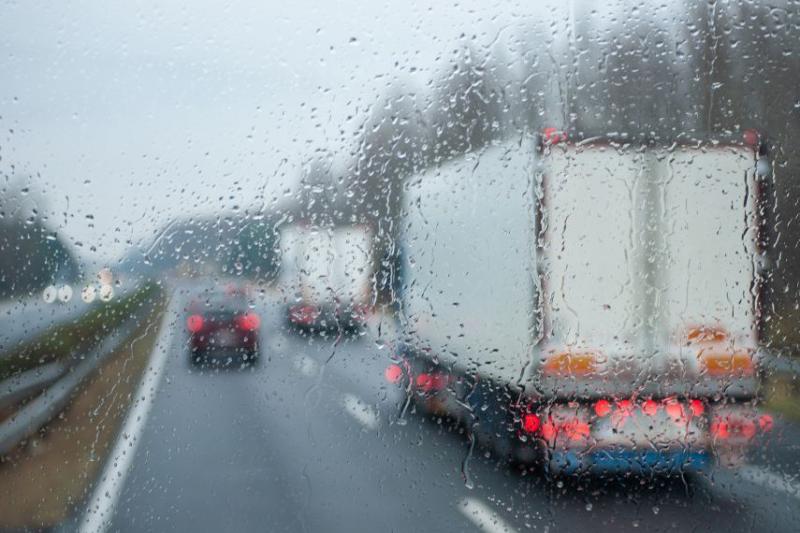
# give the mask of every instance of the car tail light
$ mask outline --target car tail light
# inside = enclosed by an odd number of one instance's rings
[[[772,430],[774,422],[772,416],[768,414],[764,414],[759,417],[759,426],[762,432],[768,432]]]
[[[622,411],[629,413],[631,413],[633,409],[633,404],[632,400],[627,399],[623,399],[616,402],[617,408]]]
[[[555,144],[566,141],[567,137],[566,133],[554,127],[547,127],[542,130],[544,141],[548,144]]]
[[[190,315],[187,319],[187,327],[189,331],[193,333],[197,333],[202,330],[204,324],[204,320],[202,316],[196,314],[194,315]]]
[[[561,437],[570,443],[585,441],[590,436],[590,428],[589,423],[578,418],[571,418],[555,422],[551,420],[542,424],[542,435],[546,440],[555,441]]]
[[[705,411],[705,407],[702,401],[698,399],[692,399],[689,403],[689,407],[691,412],[693,416],[697,416],[698,417],[702,415]]]
[[[718,441],[726,441],[735,442],[748,441],[753,439],[760,428],[763,432],[770,431],[772,419],[769,415],[758,416],[752,409],[729,409],[723,408],[712,417],[710,427],[711,435]]]
[[[541,420],[536,414],[532,413],[525,413],[522,418],[522,428],[526,433],[531,434],[535,433],[539,429],[541,425]]]
[[[443,373],[433,372],[435,373],[420,373],[416,378],[415,382],[418,389],[424,392],[441,391],[448,385],[448,375]]]
[[[642,404],[642,411],[648,416],[654,416],[657,414],[659,406],[655,400],[649,399]]]
[[[584,407],[577,408],[566,406],[553,406],[546,418],[542,419],[539,431],[541,436],[551,446],[559,445],[568,446],[586,443],[590,435],[589,413]]]
[[[395,364],[391,364],[385,369],[384,374],[386,380],[391,383],[398,383],[402,377],[403,371],[400,365]]]
[[[416,378],[415,382],[417,387],[418,388],[426,392],[430,391],[432,388],[432,376],[428,373],[420,373]]]
[[[253,331],[257,330],[260,326],[260,317],[253,313],[246,313],[238,318],[238,324],[239,328],[248,331]]]
[[[728,423],[723,420],[716,420],[711,423],[710,430],[713,437],[717,439],[725,440],[729,438],[729,434]]]
[[[597,401],[594,405],[594,411],[597,416],[602,418],[606,416],[610,413],[612,408],[610,402],[604,399],[602,399]]]
[[[683,405],[677,400],[673,398],[669,398],[664,401],[664,407],[665,411],[670,418],[674,420],[681,420],[685,417],[685,413]]]
[[[755,147],[759,145],[760,139],[760,135],[758,131],[753,129],[747,129],[742,133],[743,140],[746,145]]]
[[[562,376],[582,376],[591,374],[596,371],[597,359],[594,353],[588,352],[561,352],[550,355],[546,360],[543,369],[545,373]]]

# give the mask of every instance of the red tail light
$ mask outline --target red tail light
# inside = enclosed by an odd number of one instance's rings
[[[772,430],[774,422],[772,416],[768,414],[764,414],[759,417],[759,427],[763,432],[767,432]]]
[[[565,132],[561,131],[554,127],[548,127],[543,129],[543,136],[546,143],[552,144],[556,144],[567,140],[567,136]]]
[[[718,439],[724,440],[729,437],[729,432],[728,423],[724,421],[713,421],[710,428],[712,436]]]
[[[260,317],[253,313],[248,313],[243,315],[238,318],[238,326],[242,329],[248,331],[253,331],[257,330],[260,326]]]
[[[581,415],[561,413],[554,413],[541,423],[540,432],[541,436],[552,446],[559,442],[566,444],[584,441],[589,438],[591,431],[589,422]]]
[[[754,438],[760,427],[761,431],[767,431],[772,418],[770,416],[766,424],[762,423],[762,418],[766,415],[756,418],[755,413],[749,413],[725,413],[714,416],[711,422],[710,428],[712,436],[718,440],[747,441]]]
[[[682,405],[677,400],[673,399],[668,399],[664,401],[665,406],[665,410],[667,414],[671,419],[676,420],[682,420],[684,417],[684,409]]]
[[[601,418],[606,416],[610,413],[612,408],[610,402],[607,400],[601,399],[596,402],[594,406],[594,410],[596,415]]]
[[[187,317],[187,327],[189,331],[193,333],[197,333],[202,330],[204,324],[204,320],[202,316],[197,314]]]
[[[531,434],[536,432],[541,426],[541,422],[539,418],[536,414],[530,413],[525,413],[522,418],[522,427],[525,432]]]
[[[563,423],[559,429],[564,432],[568,439],[572,441],[579,441],[588,438],[590,434],[590,428],[588,423],[578,419],[572,419]]]
[[[654,400],[650,399],[645,401],[642,405],[642,411],[648,416],[656,416],[658,409],[658,403]]]
[[[395,364],[391,364],[385,369],[384,374],[386,380],[391,383],[398,383],[402,377],[403,373],[402,369],[399,365]]]
[[[430,374],[426,373],[420,373],[416,378],[416,384],[418,388],[426,392],[431,390],[432,386],[432,378]]]
[[[698,399],[692,399],[689,404],[690,412],[695,416],[701,416],[705,411],[705,407],[703,403]]]
[[[754,146],[754,147],[758,145],[760,140],[760,135],[758,131],[753,129],[747,129],[742,133],[744,143],[749,146]]]
[[[417,388],[425,392],[440,391],[447,387],[449,380],[449,376],[444,373],[435,372],[433,373],[421,373],[417,376],[415,381]]]

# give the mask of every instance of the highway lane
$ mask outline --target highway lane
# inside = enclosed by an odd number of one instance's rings
[[[666,530],[737,531],[755,528],[776,531],[796,531],[798,502],[791,479],[757,477],[769,470],[770,454],[766,451],[750,477],[719,472],[710,480],[698,480],[688,492],[681,480],[551,484],[531,473],[522,474],[496,461],[484,450],[472,450],[461,431],[409,411],[401,418],[403,395],[384,381],[383,372],[388,362],[388,348],[368,334],[361,338],[341,340],[297,337],[283,329],[279,305],[273,299],[261,305],[263,361],[253,369],[228,371],[194,370],[188,365],[182,316],[173,317],[165,365],[151,411],[139,435],[125,435],[126,439],[140,439],[114,508],[110,531],[465,531],[603,531]]]

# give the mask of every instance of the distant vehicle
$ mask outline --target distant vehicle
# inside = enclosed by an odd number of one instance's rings
[[[283,227],[281,234],[282,268],[278,284],[287,296],[287,321],[294,326],[311,329],[359,329],[365,325],[371,305],[373,272],[372,233],[368,226],[362,225],[340,226],[329,228],[321,228],[300,224]]]
[[[760,261],[764,237],[769,160],[756,134],[705,141],[636,142],[610,138],[579,138],[551,130],[539,138],[493,146],[431,170],[411,180],[404,199],[402,292],[400,298],[403,334],[399,363],[386,373],[391,382],[403,380],[422,407],[471,421],[476,438],[519,460],[540,461],[551,474],[647,471],[689,472],[709,469],[715,457],[728,465],[740,464],[759,434],[771,428],[771,418],[754,407],[758,397],[758,352],[762,310]]]
[[[195,364],[219,365],[223,366],[244,363],[255,363],[259,360],[260,318],[249,306],[246,291],[232,284],[222,289],[204,292],[195,297],[187,307],[186,327],[188,331],[191,362]]]

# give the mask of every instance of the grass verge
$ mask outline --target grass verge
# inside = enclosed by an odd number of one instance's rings
[[[134,397],[137,387],[149,361],[164,308],[164,301],[157,301],[152,311],[136,330],[104,364],[79,387],[70,403],[54,420],[0,461],[0,529],[39,529],[52,527],[65,521],[89,495],[92,485],[114,443],[115,438]]]
[[[767,379],[765,390],[766,407],[771,410],[781,414],[785,417],[796,422],[800,422],[800,382],[794,374],[786,373],[776,373]]]

